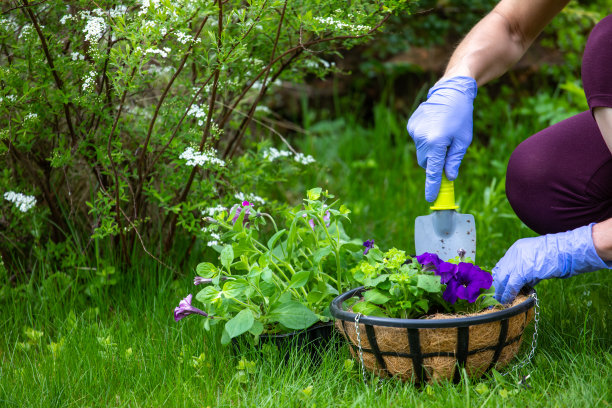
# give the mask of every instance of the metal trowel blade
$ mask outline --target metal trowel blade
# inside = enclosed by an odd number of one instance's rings
[[[428,215],[416,217],[415,224],[415,244],[416,254],[420,255],[426,252],[436,254],[444,261],[454,258],[458,255],[468,257],[474,262],[476,261],[476,234],[474,217],[470,214],[461,214],[454,210],[437,210]]]

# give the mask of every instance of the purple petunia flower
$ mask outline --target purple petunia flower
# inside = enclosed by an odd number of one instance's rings
[[[175,321],[179,321],[185,317],[191,314],[199,314],[203,316],[213,318],[203,311],[191,305],[192,298],[192,294],[189,294],[187,297],[180,301],[179,306],[174,309],[174,317]]]
[[[454,264],[447,262],[441,262],[435,271],[435,275],[441,276],[441,283],[446,284],[455,278],[457,272],[458,266]]]
[[[196,285],[212,283],[213,279],[211,278],[204,278],[199,276],[195,276],[197,277],[194,277],[194,285]],[[221,281],[226,280],[229,278],[222,276],[220,278]]]
[[[197,277],[194,277],[194,285],[196,285],[212,283],[212,278],[204,278],[199,276],[195,276]]]
[[[492,282],[492,276],[488,272],[484,271],[477,266],[469,263],[460,262],[457,266],[455,277],[448,282],[447,287],[443,295],[444,300],[453,304],[458,298],[467,300],[471,303],[474,303],[478,297],[481,289],[490,289]]]
[[[253,205],[247,201],[243,201],[242,204],[242,209],[239,205],[234,205],[230,211],[235,213],[234,217],[232,219],[232,224],[235,224],[239,217],[244,207],[245,213],[243,220],[243,225],[247,223],[250,215],[251,211]]]
[[[367,255],[368,251],[374,247],[374,240],[366,240],[363,244],[363,245],[365,248],[364,253],[362,254]]]
[[[323,217],[323,221],[324,220],[326,226],[329,227],[330,223],[330,214],[328,210]],[[315,218],[308,220],[308,223],[313,231],[315,228]],[[304,214],[301,216],[305,218],[307,215],[308,214]]]
[[[438,270],[439,266],[443,261],[439,258],[437,254],[424,252],[426,253],[421,254],[416,257],[419,264],[423,265],[427,269],[432,270]]]

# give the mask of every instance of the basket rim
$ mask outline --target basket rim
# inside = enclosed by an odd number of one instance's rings
[[[362,315],[358,321],[366,325],[391,327],[400,328],[441,328],[464,327],[494,322],[509,318],[524,312],[531,308],[535,305],[535,299],[530,295],[535,294],[535,289],[531,288],[525,294],[529,296],[526,300],[513,307],[482,315],[443,319],[406,319],[379,317]],[[334,299],[330,306],[330,311],[333,317],[340,320],[354,322],[357,314],[352,312],[342,310],[342,303],[348,299],[363,292],[366,288],[362,286],[341,294]]]

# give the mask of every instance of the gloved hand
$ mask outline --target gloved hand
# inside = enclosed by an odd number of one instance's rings
[[[567,278],[578,274],[612,267],[612,263],[608,264],[599,257],[593,245],[592,230],[593,223],[570,231],[531,238],[526,238],[516,241],[492,270],[493,282],[496,291],[495,298],[503,304],[511,302],[524,285],[533,286],[544,279],[553,278]]]
[[[473,102],[477,93],[477,83],[472,77],[458,76],[438,81],[429,91],[426,101],[421,104],[409,119],[407,128],[416,145],[418,164],[426,170],[425,199],[432,203],[438,195],[443,169],[448,179],[452,181],[457,177],[461,161],[472,139],[473,123]]]

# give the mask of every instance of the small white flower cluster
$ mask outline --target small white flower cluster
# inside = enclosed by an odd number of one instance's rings
[[[72,20],[73,18],[73,16],[69,14],[67,14],[63,16],[62,17],[60,20],[60,24],[65,25],[68,20]]]
[[[202,211],[202,215],[205,216],[214,217],[214,215],[218,213],[226,210],[226,207],[225,207],[221,205],[218,205],[214,207],[210,207]]]
[[[20,211],[25,213],[35,206],[36,202],[36,198],[33,196],[27,196],[21,193],[16,193],[12,191],[4,193],[4,199],[11,202],[18,207]]]
[[[27,121],[36,119],[39,116],[35,113],[31,112],[24,117],[24,121]]]
[[[234,198],[241,202],[247,201],[251,203],[258,203],[259,205],[263,205],[265,204],[265,200],[261,197],[254,194],[249,194],[245,195],[245,194],[241,192],[234,194]]]
[[[177,39],[180,43],[185,44],[194,42],[192,36],[188,34],[184,33],[180,31],[176,31],[175,34],[177,38]],[[200,43],[202,39],[198,38],[195,41],[195,43]]]
[[[294,160],[304,165],[308,165],[313,163],[316,162],[316,161],[313,156],[309,155],[305,155],[299,152],[294,156]]]
[[[83,30],[85,34],[85,40],[91,43],[97,43],[102,37],[107,27],[105,20],[103,17],[90,16]]]
[[[84,55],[83,55],[78,52],[72,52],[71,55],[72,60],[75,61],[80,60],[84,60]]]
[[[83,80],[82,90],[85,91],[92,91],[95,84],[95,82],[96,72],[92,70],[85,77],[84,82]]]
[[[213,232],[209,232],[210,236],[212,239],[212,240],[207,242],[207,246],[210,246],[208,247],[219,245],[219,243],[221,239],[220,234]]]
[[[371,27],[363,25],[356,25],[347,23],[337,20],[330,16],[325,18],[319,17],[315,17],[315,21],[316,20],[321,23],[326,25],[331,26],[339,30],[343,29],[348,30],[354,32],[366,32],[371,30]]]
[[[153,1],[147,0],[142,0],[142,7],[139,13],[139,15],[146,14],[152,2],[154,9],[158,9],[160,5],[159,2],[160,4],[159,0],[151,0]]]
[[[171,73],[175,71],[175,68],[172,66],[167,66],[163,67],[155,65],[151,65],[147,67],[147,71],[150,73],[159,75],[163,75]]]
[[[188,116],[192,116],[198,119],[198,126],[203,126],[204,122],[203,120],[207,115],[207,109],[208,108],[203,105],[192,105],[189,110],[187,114]]]
[[[162,50],[158,49],[150,48],[145,51],[145,53],[153,54],[157,54],[161,56],[162,58],[166,58],[169,52],[170,54],[171,50],[169,47],[164,47]]]
[[[292,152],[285,150],[279,150],[273,147],[263,151],[263,158],[268,160],[268,161],[272,162],[279,158],[288,157],[293,156],[295,161],[304,165],[307,165],[315,162],[316,160],[310,155],[305,155],[302,153],[296,153],[295,156]]]
[[[199,166],[203,165],[207,163],[221,167],[225,167],[225,162],[222,160],[216,157],[216,151],[213,149],[201,152],[196,152],[192,147],[188,147],[179,157],[181,159],[187,160],[187,166]]]
[[[287,150],[279,150],[273,147],[271,147],[268,149],[263,151],[263,158],[266,159],[271,162],[274,161],[279,158],[284,157],[290,157],[294,154],[293,153]]]
[[[18,98],[14,95],[7,95],[3,98],[4,97],[0,97],[0,103],[2,103],[5,98],[8,102],[14,103],[17,99]]]
[[[24,36],[28,36],[31,32],[32,34],[33,26],[30,24],[25,24],[23,28],[20,34],[19,33],[18,39],[22,39]]]

